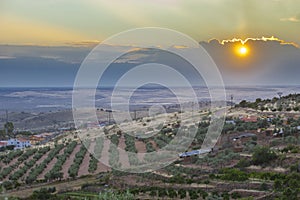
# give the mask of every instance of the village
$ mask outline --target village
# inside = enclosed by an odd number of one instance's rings
[[[227,194],[232,197],[237,196],[243,197],[250,194],[255,196],[268,198],[273,194],[274,180],[261,178],[261,173],[281,174],[286,178],[284,174],[300,171],[299,159],[300,155],[299,143],[300,123],[299,112],[294,111],[299,104],[298,96],[282,97],[281,104],[278,103],[279,99],[267,100],[258,100],[254,102],[244,102],[234,105],[229,105],[226,109],[227,113],[221,135],[212,149],[202,149],[201,145],[204,140],[213,110],[206,109],[197,111],[182,113],[176,112],[167,114],[167,122],[161,122],[159,116],[138,118],[131,122],[125,122],[121,124],[123,132],[117,125],[106,121],[98,122],[91,122],[82,130],[73,130],[62,129],[58,131],[35,134],[18,134],[12,130],[13,125],[9,124],[4,127],[11,137],[6,140],[1,140],[1,148],[0,177],[3,190],[19,197],[25,197],[29,194],[25,186],[31,184],[33,190],[50,183],[56,185],[56,193],[62,195],[67,192],[81,191],[94,192],[88,188],[73,186],[65,186],[64,181],[77,183],[81,180],[87,179],[89,183],[100,190],[104,189],[102,185],[98,185],[99,180],[95,179],[96,175],[103,174],[101,180],[104,185],[119,186],[120,192],[124,188],[136,188],[136,179],[149,178],[148,172],[144,175],[121,173],[126,169],[153,162],[155,158],[148,156],[140,157],[119,150],[115,147],[124,149],[128,152],[149,153],[162,149],[176,136],[179,126],[185,122],[184,131],[188,132],[196,128],[197,132],[189,148],[176,155],[177,159],[174,163],[164,168],[151,172],[157,183],[156,189],[147,186],[146,182],[138,184],[141,189],[138,193],[139,197],[147,198],[151,195],[165,196],[170,195],[176,187],[185,188],[192,185],[192,189],[186,190],[186,195],[193,199],[203,196],[223,195]],[[238,181],[241,173],[248,182],[247,187],[232,188],[234,184],[226,181]],[[151,137],[143,137],[142,133],[150,135],[157,131],[159,132]],[[170,186],[167,182],[173,182],[178,184],[175,188]],[[166,188],[168,192],[161,194],[161,187]],[[131,176],[131,181],[125,181],[127,175]],[[278,195],[285,191],[276,189]],[[190,120],[192,116],[199,120],[195,121]],[[92,134],[101,132],[101,137]],[[261,158],[255,158],[258,151]],[[225,181],[221,187],[220,179]],[[180,189],[183,200],[185,195]],[[150,193],[154,189],[157,193]],[[179,189],[175,192],[179,196]],[[228,170],[232,168],[237,171]],[[275,160],[272,165],[271,160]]]

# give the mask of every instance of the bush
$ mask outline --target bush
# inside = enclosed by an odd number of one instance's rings
[[[178,192],[180,198],[182,199],[186,198],[186,190],[182,189],[181,188]]]
[[[243,158],[240,160],[239,161],[236,165],[235,167],[240,168],[245,168],[251,165],[251,162],[244,158]]]
[[[57,196],[52,194],[53,193],[57,190],[56,189],[55,187],[51,188],[42,188],[39,190],[34,191],[33,194],[27,199],[34,200],[55,200],[59,198]]]
[[[235,192],[234,191],[231,195],[232,198],[235,199],[241,198],[241,195],[239,193]]]
[[[264,191],[268,190],[268,185],[266,183],[262,183],[260,186],[260,190]]]
[[[4,181],[2,184],[3,187],[7,190],[13,189],[14,186],[12,182],[10,181]]]
[[[130,200],[134,199],[134,195],[130,193],[127,191],[126,193],[122,193],[110,192],[100,193],[97,199],[100,200],[110,200],[114,199],[121,200]]]
[[[260,165],[268,163],[276,159],[277,157],[276,153],[272,151],[267,147],[257,147],[254,151],[252,158],[252,161],[254,165]]]
[[[237,169],[224,169],[220,172],[223,173],[220,177],[222,180],[235,181],[244,181],[248,180],[249,176],[248,174]]]
[[[164,197],[167,196],[167,190],[164,188],[159,188],[158,193],[159,198],[160,197]]]
[[[177,194],[175,190],[173,189],[168,189],[168,196],[173,199],[178,196],[177,195]]]
[[[189,193],[190,199],[198,199],[199,197],[199,196],[196,191],[192,190],[190,190]]]

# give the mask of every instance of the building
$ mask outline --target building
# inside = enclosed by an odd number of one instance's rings
[[[30,136],[29,141],[30,139],[30,142],[32,145],[43,144],[47,142],[53,138],[54,137],[58,135],[60,133],[41,133],[43,134],[39,134]]]
[[[245,122],[257,122],[258,120],[257,116],[245,116],[247,117],[242,117],[241,120]]]
[[[7,141],[7,145],[9,146],[11,145],[15,146],[14,149],[23,149],[31,146],[31,144],[29,140],[24,139],[20,138],[21,139],[10,139]]]
[[[226,120],[225,123],[228,124],[236,125],[236,122],[233,120]]]
[[[0,141],[0,148],[8,146],[7,145],[7,141]]]
[[[45,140],[45,137],[42,135],[34,135],[30,136],[30,143],[34,145],[39,143]]]
[[[210,153],[212,150],[213,149],[198,149],[200,150],[195,150],[188,152],[186,152],[178,154],[179,157],[182,158],[194,156],[204,154]]]
[[[41,133],[43,134],[39,134],[30,136],[30,143],[32,144],[36,144],[40,143],[39,144],[50,138],[52,138],[50,137],[54,134],[50,133]]]
[[[233,138],[233,141],[241,140],[243,143],[248,141],[253,140],[251,139],[257,137],[257,135],[252,133],[244,133],[242,134],[237,136]]]
[[[233,144],[233,148],[234,152],[239,152],[243,151],[244,148],[246,143],[252,141],[255,137],[256,139],[257,135],[252,133],[243,133],[243,134],[236,136],[232,138]]]

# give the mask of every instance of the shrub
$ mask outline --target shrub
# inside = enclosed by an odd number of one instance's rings
[[[223,169],[221,173],[224,173],[219,177],[223,180],[236,181],[244,181],[248,180],[249,176],[248,174],[237,169]]]
[[[252,161],[254,165],[260,165],[268,163],[273,160],[277,158],[277,157],[276,153],[272,151],[267,147],[257,147],[254,151],[252,158]]]

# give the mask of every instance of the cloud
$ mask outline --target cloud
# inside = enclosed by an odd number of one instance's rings
[[[10,56],[0,56],[0,59],[14,59],[16,57]]]
[[[300,20],[298,18],[294,17],[290,17],[288,18],[281,18],[280,21],[284,21],[295,22],[299,22]]]
[[[181,45],[173,45],[172,47],[176,49],[185,49],[189,47],[182,45]]]
[[[78,41],[64,43],[68,46],[79,47],[94,47],[100,43],[100,41],[96,40],[84,40],[82,41]]]
[[[296,22],[300,22],[300,12],[298,15],[286,18],[281,18],[280,21]]]
[[[225,83],[234,85],[245,84],[249,85],[275,82],[279,85],[281,84],[286,85],[290,83],[299,83],[300,63],[300,49],[292,42],[287,41],[274,37],[262,37],[260,38],[252,38],[242,39],[236,38],[223,40],[213,39],[207,42],[199,42],[202,46],[209,54],[219,68],[223,76]],[[0,64],[1,68],[0,79],[0,85],[12,86],[21,85],[37,85],[42,86],[49,85],[53,86],[62,85],[72,85],[78,69],[83,59],[87,56],[91,49],[83,45],[92,45],[93,41],[74,42],[78,45],[76,47],[68,46],[53,47],[0,45]],[[139,64],[150,63],[158,63],[174,67],[186,75],[199,84],[189,64],[174,55],[162,50],[158,47],[153,49],[135,48],[135,46],[130,46],[132,51],[128,52],[115,60],[103,81],[105,84],[110,83],[116,80],[120,74],[124,73]],[[105,49],[107,55],[112,52],[123,52],[129,47],[114,45],[107,45]],[[249,50],[247,56],[241,57],[236,54],[235,48],[242,45],[243,43]],[[168,48],[183,48],[182,51],[190,51],[189,47],[179,46],[172,46]]]
[[[277,42],[281,45],[291,45],[295,47],[299,48],[299,45],[293,42],[288,42],[281,39],[277,38],[273,36],[269,37],[264,37],[264,36],[260,38],[249,38],[243,39],[237,38],[222,40],[223,41],[218,40],[216,40],[220,42],[219,43],[223,45],[227,43],[233,43],[238,42],[244,45],[245,44],[250,41],[264,41],[262,42],[273,41]],[[215,40],[217,39],[213,39],[211,40]]]
[[[69,63],[81,63],[84,58],[88,55],[92,48],[88,47],[80,46],[75,47],[69,46],[42,46],[20,45],[0,45],[0,59],[9,59],[26,57],[37,58],[42,58],[54,60]]]

